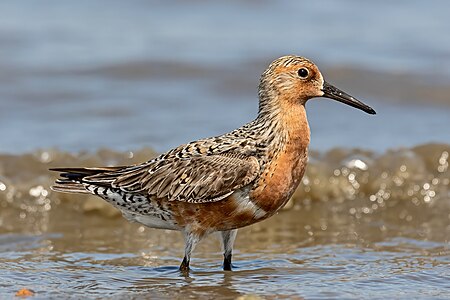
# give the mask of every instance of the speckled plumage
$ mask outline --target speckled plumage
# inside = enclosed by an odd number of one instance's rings
[[[54,170],[63,172],[52,189],[62,192],[92,193],[101,197],[119,209],[128,220],[138,222],[150,227],[179,230],[184,233],[186,240],[185,257],[180,268],[185,271],[189,269],[190,256],[195,244],[207,234],[217,231],[221,231],[224,248],[224,269],[230,270],[232,248],[237,229],[268,218],[285,205],[298,185],[305,171],[310,134],[304,105],[308,99],[321,96],[329,97],[362,109],[369,113],[375,113],[372,109],[350,96],[326,83],[317,67],[306,58],[295,56],[285,56],[274,61],[262,75],[259,88],[259,112],[256,119],[229,133],[220,136],[198,140],[178,147],[140,165],[120,167],[98,168],[62,168]]]

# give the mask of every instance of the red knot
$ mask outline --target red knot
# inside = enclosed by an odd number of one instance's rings
[[[213,232],[221,232],[224,259],[223,270],[231,270],[232,249],[238,229],[266,219],[273,215],[285,205],[299,184],[306,168],[310,132],[304,104],[311,98],[320,97],[330,98],[362,110],[370,114],[376,114],[373,109],[325,81],[317,66],[307,58],[296,56],[284,56],[272,62],[262,75],[259,86],[259,111],[256,119],[229,133],[184,144],[142,164],[129,166],[80,168],[61,168],[51,169],[62,173],[52,188],[55,192],[88,193],[97,195],[121,211],[126,219],[154,228],[180,230],[185,236],[185,255],[180,267],[182,271],[188,272],[192,250],[202,238]]]

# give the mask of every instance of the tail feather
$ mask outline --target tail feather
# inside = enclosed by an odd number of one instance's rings
[[[60,173],[61,178],[56,180],[55,184],[50,188],[54,191],[68,193],[92,193],[84,187],[83,180],[86,176],[87,177],[110,172],[117,171],[123,167],[103,167],[101,168],[51,168],[50,171],[55,171]],[[101,185],[100,182],[95,184]]]
[[[69,193],[87,193],[87,194],[91,193],[91,192],[87,190],[83,184],[75,182],[69,181],[58,180],[55,184],[51,186],[51,190],[58,192]]]

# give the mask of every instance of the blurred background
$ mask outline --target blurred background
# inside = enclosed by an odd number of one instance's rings
[[[365,287],[368,296],[382,297],[402,291],[402,295],[443,296],[448,288],[449,268],[450,207],[448,158],[450,150],[450,26],[448,1],[274,1],[238,0],[223,2],[194,0],[182,1],[1,1],[0,6],[0,267],[0,297],[10,295],[23,286],[34,289],[37,295],[120,296],[134,295],[177,296],[173,283],[192,297],[236,297],[249,294],[336,298],[358,297],[360,285]],[[220,251],[217,240],[205,241],[194,256],[199,271],[186,282],[175,269],[181,254],[181,238],[177,233],[151,230],[123,221],[115,210],[95,198],[54,194],[48,189],[55,176],[47,171],[51,166],[89,166],[139,163],[180,144],[203,137],[222,134],[252,120],[257,114],[257,88],[260,75],[273,59],[290,53],[305,56],[317,63],[326,80],[375,108],[376,117],[327,99],[315,99],[306,104],[312,133],[310,166],[301,186],[281,216],[243,230],[237,241],[236,263],[242,270],[227,276],[219,271]],[[268,287],[263,276],[269,276],[273,283]],[[301,279],[305,286],[291,284]]]
[[[445,38],[450,26],[446,16],[448,5],[446,1],[423,2],[412,5],[407,1],[364,3],[349,0],[344,2],[322,1],[307,3],[292,1],[229,1],[225,3],[212,3],[205,1],[134,1],[130,3],[121,1],[3,1],[0,5],[0,84],[1,152],[20,153],[51,147],[70,151],[95,150],[101,147],[126,151],[146,145],[162,151],[190,140],[224,133],[239,126],[255,117],[257,110],[257,87],[260,75],[270,62],[280,56],[291,54],[306,56],[318,64],[328,81],[375,107],[379,115],[374,118],[324,99],[311,101],[308,105],[312,133],[312,149],[327,150],[333,147],[360,147],[377,150],[414,145],[420,143],[450,141],[449,95],[450,63],[450,40]]]

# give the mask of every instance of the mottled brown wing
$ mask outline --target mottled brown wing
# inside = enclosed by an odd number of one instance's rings
[[[171,201],[179,201],[196,203],[213,202],[221,200],[231,194],[236,190],[250,183],[257,177],[259,170],[259,163],[255,157],[251,157],[233,154],[223,154],[219,155],[201,156],[184,159],[174,159],[158,161],[154,164],[150,164],[123,174],[114,181],[112,185],[121,189],[147,192],[150,195],[160,198],[167,198]]]

